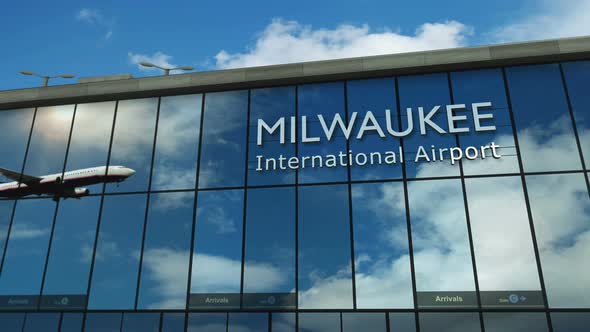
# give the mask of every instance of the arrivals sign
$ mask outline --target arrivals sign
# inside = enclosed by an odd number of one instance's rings
[[[332,141],[335,137],[342,136],[347,140],[361,140],[368,134],[375,134],[384,139],[389,137],[402,138],[417,133],[424,136],[431,132],[441,135],[468,133],[472,130],[476,132],[487,132],[496,130],[492,113],[487,112],[492,106],[491,102],[471,103],[471,117],[469,121],[467,114],[468,110],[465,104],[437,105],[426,111],[424,107],[406,108],[405,123],[401,123],[402,130],[397,130],[397,115],[389,109],[385,109],[381,122],[371,110],[362,115],[352,112],[347,122],[338,114],[327,120],[322,114],[317,114],[317,120],[321,126],[321,132],[311,133],[308,123],[315,120],[302,115],[297,129],[297,117],[282,117],[272,123],[268,123],[262,119],[257,119],[257,145],[264,148],[265,140],[277,140],[277,135],[281,145],[290,144],[319,144]],[[274,155],[272,156],[256,155],[256,171],[267,171],[312,168],[325,168],[374,165],[391,165],[404,162],[403,146],[393,150],[355,153],[351,150],[323,155],[297,156]],[[421,145],[416,148],[414,162],[431,162],[448,160],[453,165],[463,158],[471,160],[489,157],[500,158],[499,145],[492,142],[486,145],[459,147],[438,147],[431,145],[426,147]],[[446,123],[437,123],[432,119],[439,113],[446,113]],[[417,111],[417,123],[414,123],[414,111]]]

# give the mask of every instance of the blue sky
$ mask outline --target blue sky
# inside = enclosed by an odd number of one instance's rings
[[[136,76],[157,75],[156,71],[138,69],[137,61],[148,60],[161,64],[191,65],[204,70],[400,52],[590,34],[590,25],[584,16],[590,8],[590,0],[569,0],[557,2],[546,0],[516,2],[507,0],[485,1],[452,0],[443,2],[432,0],[405,2],[383,1],[350,2],[334,1],[275,1],[248,2],[145,1],[141,2],[99,1],[37,1],[33,3],[12,3],[4,10],[0,24],[3,34],[4,49],[0,58],[0,90],[38,86],[40,80],[18,74],[19,70],[27,69],[45,74],[72,73],[79,77],[126,73]],[[52,84],[66,84],[66,80],[55,80]]]

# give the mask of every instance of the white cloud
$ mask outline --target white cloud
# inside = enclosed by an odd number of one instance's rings
[[[586,35],[590,34],[590,22],[586,14],[590,11],[590,0],[577,0],[557,1],[543,0],[531,15],[519,18],[515,21],[499,27],[493,30],[491,34],[493,40],[497,42],[538,40],[541,39],[566,37]]]
[[[399,32],[385,30],[380,32],[372,31],[368,25],[357,26],[351,25],[341,25],[333,29],[314,29],[298,22],[274,19],[259,36],[254,46],[242,53],[232,53],[222,50],[215,56],[217,68],[234,68],[319,60],[397,53],[457,47],[465,45],[466,39],[471,33],[471,29],[460,22],[454,21],[448,21],[436,23],[423,23],[413,34],[405,35]]]
[[[102,43],[110,40],[113,34],[113,29],[114,23],[112,19],[106,18],[98,9],[83,8],[76,13],[76,20],[78,21],[94,27],[100,30],[102,34]]]
[[[128,52],[128,58],[131,64],[135,64],[139,70],[144,71],[161,71],[158,68],[144,67],[139,64],[142,62],[148,62],[161,67],[168,68],[173,68],[178,66],[170,62],[173,56],[171,56],[159,51],[157,51],[151,55],[145,54],[136,53]]]

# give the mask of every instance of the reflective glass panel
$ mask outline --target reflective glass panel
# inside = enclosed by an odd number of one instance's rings
[[[298,87],[298,126],[300,133],[298,151],[299,159],[299,183],[311,183],[341,181],[347,180],[347,169],[346,165],[347,143],[342,131],[336,129],[329,141],[318,116],[322,115],[328,130],[331,126],[336,115],[346,122],[344,87],[344,82],[327,83],[303,85]],[[333,155],[333,159],[338,161],[330,164],[328,155]],[[320,167],[320,160],[312,156],[318,156],[322,158]]]
[[[296,332],[296,313],[272,313],[272,332]]]
[[[522,186],[521,177],[498,177],[496,178],[482,178],[465,180],[479,284],[481,292],[482,305],[488,307],[500,307],[523,306],[534,307],[543,306],[542,296],[540,292],[540,286],[531,233]]]
[[[583,155],[585,160],[586,169],[590,169],[590,96],[587,89],[590,78],[590,61],[577,61],[562,64],[565,78],[578,133]]]
[[[56,313],[27,313],[24,327],[22,331],[25,332],[58,332],[59,325],[60,319],[60,314]]]
[[[468,175],[479,174],[518,173],[519,169],[512,126],[501,69],[488,69],[484,70],[462,71],[451,73],[451,80],[453,89],[454,103],[465,104],[466,111],[460,114],[466,116],[466,122],[461,122],[463,127],[469,127],[469,132],[459,134],[460,146],[464,149],[472,145],[481,152],[481,147],[490,146],[492,142],[500,147],[495,148],[500,158],[494,158],[492,149],[485,149],[484,154],[480,152],[474,160],[462,158],[464,174]],[[487,127],[495,127],[495,130],[476,131],[474,119],[473,104],[491,102],[491,107],[480,107],[476,105],[476,112],[482,117],[479,122],[483,129],[492,129]],[[494,118],[486,118],[490,116]]]
[[[107,192],[123,192],[146,191],[148,187],[149,180],[157,112],[158,100],[155,98],[147,99],[125,100],[119,101],[116,114],[116,119],[112,141],[109,166],[124,166],[133,169],[136,173],[120,184],[114,183],[107,185]]]
[[[479,316],[477,313],[419,313],[420,331],[423,332],[477,332],[481,331]]]
[[[94,196],[76,200],[62,200],[59,206],[45,279],[41,307],[49,309],[84,309],[86,305],[86,295],[96,229],[100,205],[100,197]]]
[[[551,319],[554,332],[584,332],[588,330],[588,326],[590,326],[590,313],[584,312],[577,313],[561,312],[552,312],[551,315]]]
[[[22,170],[27,144],[33,123],[34,109],[20,109],[12,110],[0,111],[0,133],[2,133],[2,144],[0,144],[0,154],[4,156],[9,156],[9,158],[3,158],[1,167],[7,169],[20,173]],[[3,174],[0,174],[0,182],[11,182],[16,181],[15,179],[5,177]],[[0,190],[0,197],[10,196],[10,194]],[[3,185],[0,183],[0,189]]]
[[[298,275],[299,281],[299,307],[307,309],[314,308],[352,308],[352,284],[350,238],[350,225],[348,197],[348,189],[346,185],[332,185],[330,186],[313,186],[299,187],[298,199],[299,265]]]
[[[359,332],[363,331],[380,332],[386,332],[386,313],[342,313],[342,332]]]
[[[53,222],[56,204],[51,199],[25,199],[17,202],[13,223],[0,280],[0,307],[13,307],[27,309],[35,309],[37,302],[37,297],[40,293],[43,274],[49,242],[51,229]]]
[[[84,318],[84,313],[64,313],[62,319],[60,328],[60,332],[78,332],[82,331],[82,326]]]
[[[298,315],[299,323],[299,332],[341,332],[340,313],[301,313]]]
[[[213,93],[205,95],[205,106],[203,118],[203,131],[202,138],[199,183],[199,188],[224,187],[240,186],[244,185],[245,160],[246,156],[248,96],[248,90]]]
[[[100,229],[94,262],[94,268],[92,278],[89,302],[89,309],[133,309],[135,304],[136,289],[138,268],[146,206],[146,195],[117,195],[115,196],[105,196],[103,205]]]
[[[418,306],[424,308],[435,307],[477,307],[477,297],[475,293],[475,287],[473,270],[462,188],[460,180],[437,180],[435,181],[413,181],[408,183],[408,193],[414,254],[414,262],[416,277],[416,286],[418,294]]]
[[[587,259],[586,255],[590,250],[590,202],[584,176],[580,174],[564,174],[560,175],[539,175],[526,177],[531,208],[540,255],[549,307],[582,308],[590,307],[590,293],[586,290],[590,289],[590,269],[586,263]]]
[[[292,308],[296,307],[294,294],[295,284],[295,208],[296,200],[294,187],[288,188],[277,188],[249,189],[247,202],[246,235],[244,277],[244,307],[257,307]]]
[[[190,254],[190,247],[193,218],[194,192],[181,193],[166,193],[154,194],[150,195],[150,201],[144,250],[140,288],[139,287],[138,309],[184,309],[186,305],[186,297],[188,281],[188,273]]]
[[[268,331],[268,313],[230,313],[228,319],[228,332],[256,332],[260,331],[264,332]]]
[[[356,184],[352,186],[352,205],[354,227],[356,294],[357,308],[413,308],[412,281],[410,267],[404,192],[402,183],[373,183],[369,184]],[[345,229],[345,225],[341,225],[337,228]]]
[[[416,317],[414,313],[389,313],[389,332],[416,332]]]
[[[525,331],[546,332],[548,331],[546,315],[545,313],[533,313],[523,312],[519,313],[483,313],[485,332],[516,332]]]
[[[167,97],[162,97],[160,108],[152,180],[152,190],[181,189],[191,189],[195,188],[197,161],[202,100],[202,95],[190,95]]]
[[[227,313],[190,313],[188,317],[188,321],[187,332],[227,332]]]
[[[25,313],[0,313],[0,325],[4,331],[9,332],[22,332],[24,322],[25,318]]]
[[[450,104],[450,96],[447,73],[432,74],[400,77],[398,81],[400,108],[402,119],[402,128],[408,128],[408,108],[411,108],[414,127],[410,134],[404,138],[404,158],[406,165],[407,176],[411,178],[416,177],[431,177],[459,175],[458,163],[452,165],[448,154],[443,153],[444,160],[440,161],[440,148],[445,149],[456,146],[456,135],[448,133],[446,105]],[[425,123],[425,135],[421,134],[419,111],[419,107],[423,107],[424,119],[432,112],[429,120],[441,129],[432,126]],[[431,155],[434,148],[436,160]],[[457,115],[466,112],[456,111]],[[438,130],[445,132],[439,133]]]
[[[240,296],[242,249],[243,214],[244,206],[242,190],[224,190],[222,191],[207,191],[198,193],[197,214],[195,229],[194,247],[192,271],[190,308],[240,308]]]
[[[185,313],[164,313],[162,320],[162,332],[185,332]]]
[[[291,142],[294,128],[297,138],[296,126],[295,113],[295,86],[260,89],[254,89],[251,93],[251,104],[250,108],[249,133],[248,185],[293,184],[295,180],[295,171],[287,167],[286,161],[282,168],[279,159],[282,155],[287,159],[295,155],[296,142]],[[261,122],[260,133],[258,128],[260,120],[272,129],[277,122],[285,121],[274,130],[266,129]]]
[[[6,241],[9,235],[8,233],[12,216],[14,205],[14,201],[0,201],[0,259],[2,258],[6,244]],[[0,273],[3,267],[0,264]]]
[[[159,332],[160,328],[160,313],[125,313],[123,317],[122,327],[121,332]]]
[[[509,87],[516,127],[518,131],[518,138],[524,169],[529,172],[540,171],[574,170],[581,169],[581,163],[575,138],[558,64],[546,64],[548,65],[520,66],[506,69],[507,80]]]
[[[122,320],[122,313],[88,313],[86,317],[85,326],[84,332],[120,332]]]
[[[400,158],[400,139],[389,134],[388,125],[396,132],[400,132],[396,96],[395,80],[391,78],[384,79],[378,79],[347,81],[347,95],[349,124],[352,124],[352,117],[356,115],[354,125],[357,130],[353,130],[350,139],[350,148],[358,161],[351,169],[352,180],[370,180],[402,178],[402,166]],[[362,138],[358,138],[361,132],[356,133],[364,123],[368,124],[367,130],[362,132]],[[372,115],[376,121],[378,128],[368,129],[374,124]],[[364,160],[363,154],[367,156],[367,163],[363,167]],[[395,156],[391,160],[386,156]],[[389,119],[386,118],[389,113]]]

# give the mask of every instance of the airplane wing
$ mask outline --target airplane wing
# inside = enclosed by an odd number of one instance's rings
[[[2,168],[0,168],[0,174],[6,177],[15,181],[20,181],[21,183],[30,184],[35,184],[39,183],[42,179],[43,178],[28,175],[10,170]]]

